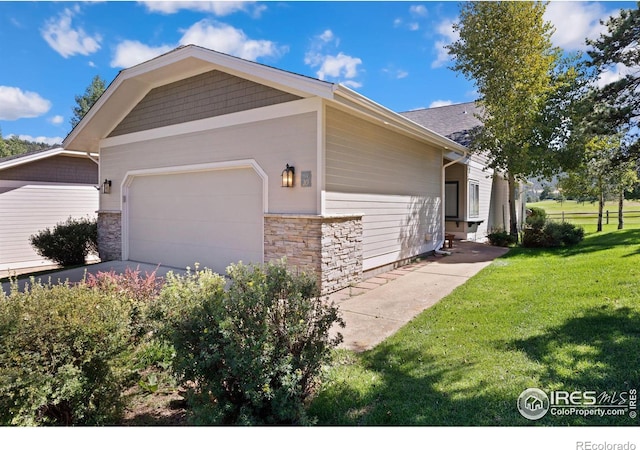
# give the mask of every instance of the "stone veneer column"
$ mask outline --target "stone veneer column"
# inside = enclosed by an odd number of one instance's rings
[[[264,214],[264,258],[266,262],[286,257],[288,266],[316,274],[320,285],[321,293],[326,294],[346,287],[362,280],[362,263],[363,259],[362,240],[362,215],[339,216],[323,216],[276,214]]]
[[[99,256],[102,261],[118,260],[122,260],[122,255],[121,212],[119,211],[98,211],[98,218],[97,222],[98,228],[98,250]]]

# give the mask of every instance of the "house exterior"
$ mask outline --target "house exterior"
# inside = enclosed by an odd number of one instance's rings
[[[488,233],[499,230],[509,230],[510,217],[508,183],[504,175],[488,167],[487,155],[480,153],[470,153],[462,157],[455,153],[444,155],[445,179],[445,231],[460,239],[475,241],[485,241]],[[483,124],[478,118],[480,111],[475,102],[465,103],[426,109],[412,110],[401,114],[419,124],[453,140],[465,147],[470,148],[473,130]],[[519,189],[516,207],[519,224],[525,216],[525,206],[524,189]]]
[[[341,85],[310,78],[190,45],[120,72],[94,106],[64,141],[65,149],[100,153],[100,179],[111,184],[109,193],[101,193],[98,213],[100,258],[155,263],[181,268],[198,263],[222,274],[231,262],[260,263],[285,257],[289,265],[317,274],[323,292],[331,292],[363,279],[366,274],[440,248],[444,240],[443,206],[445,161],[466,156],[466,147],[394,112]],[[282,187],[289,167],[293,167],[292,187]]]
[[[65,150],[62,147],[32,152],[16,156],[0,158],[0,276],[10,275],[11,271],[48,266],[54,263],[39,256],[32,247],[29,240],[30,236],[46,228],[50,228],[70,217],[88,217],[95,218],[98,207],[98,171],[97,156],[81,152]]]

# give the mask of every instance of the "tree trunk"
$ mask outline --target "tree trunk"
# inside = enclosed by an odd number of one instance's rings
[[[509,172],[508,177],[509,203],[509,213],[510,231],[510,235],[514,237],[517,244],[519,242],[517,217],[516,210],[516,181],[513,175]]]
[[[599,194],[598,211],[598,213],[597,232],[601,232],[602,230],[603,208],[604,210],[604,194],[601,189]]]
[[[618,225],[617,229],[623,229],[624,224],[623,217],[624,192],[622,189],[619,195],[618,210]]]

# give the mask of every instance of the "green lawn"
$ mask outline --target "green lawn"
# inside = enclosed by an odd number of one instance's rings
[[[543,390],[618,392],[640,387],[640,227],[588,235],[583,243],[571,249],[543,250],[514,248],[429,310],[425,311],[393,336],[372,350],[361,354],[341,351],[311,409],[321,425],[510,425],[514,426],[537,425],[639,425],[639,420],[627,417],[591,417],[547,415],[534,423],[522,417],[516,409],[517,398],[524,389],[535,386]]]
[[[561,202],[553,200],[546,200],[541,202],[527,203],[527,207],[538,207],[543,208],[552,219],[561,221],[563,212],[566,221],[580,225],[594,225],[594,231],[597,220],[598,204],[585,202],[581,203],[574,201],[567,201]],[[625,224],[632,224],[640,226],[640,201],[634,200],[625,200],[623,211],[623,216]],[[604,212],[606,218],[606,211],[609,210],[609,228],[612,230],[617,228],[618,218],[617,214],[618,210],[618,205],[617,201],[610,201],[605,203]]]

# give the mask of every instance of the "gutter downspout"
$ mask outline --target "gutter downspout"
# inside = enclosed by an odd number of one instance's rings
[[[444,245],[445,237],[445,225],[446,227],[445,218],[445,206],[444,202],[445,196],[445,172],[446,168],[460,162],[468,157],[469,153],[467,150],[462,150],[462,156],[459,158],[443,165],[441,171],[442,171],[441,176],[441,212],[442,210],[441,216],[442,230],[443,234],[436,246],[435,252],[438,253],[440,248]]]

